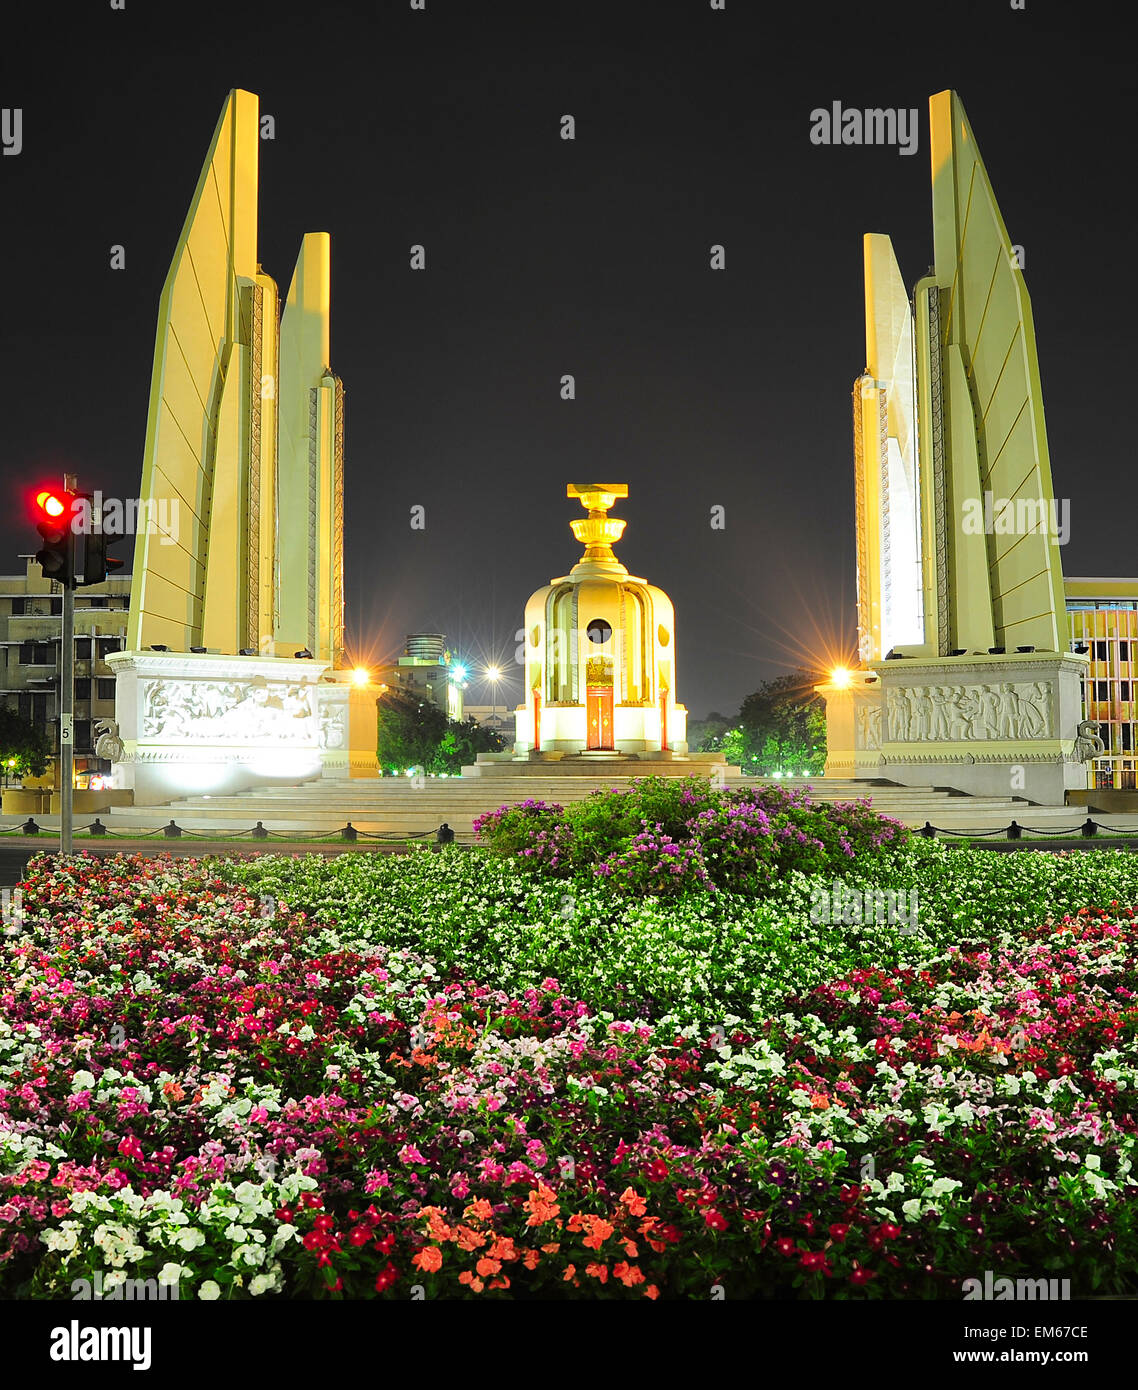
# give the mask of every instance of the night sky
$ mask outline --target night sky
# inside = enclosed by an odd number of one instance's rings
[[[441,631],[473,666],[500,661],[521,698],[513,651],[526,597],[577,561],[566,481],[628,482],[622,561],[673,596],[677,613],[678,695],[694,716],[733,711],[761,679],[852,651],[855,637],[851,385],[864,366],[862,233],[889,232],[910,287],[932,261],[927,97],[950,85],[961,94],[1033,296],[1056,495],[1072,498],[1066,575],[1134,574],[1133,320],[1127,270],[1133,259],[1134,62],[1106,6],[911,3],[862,5],[640,0],[556,4],[386,0],[364,5],[173,4],[93,2],[64,10],[49,3],[7,7],[0,59],[0,106],[23,108],[23,152],[0,160],[2,546],[7,574],[37,542],[22,503],[27,484],[74,470],[85,487],[132,496],[139,486],[159,293],[227,90],[247,87],[276,120],[276,141],[261,143],[260,260],[285,293],[304,231],[332,233],[332,364],[346,388],[346,617],[352,656],[393,657],[409,630]],[[919,150],[810,144],[810,111],[838,100],[845,106],[919,108]],[[726,247],[726,272],[708,269],[711,244]],[[427,271],[409,269],[411,244],[426,246]],[[577,400],[560,399],[561,374],[576,376]],[[410,530],[411,506],[426,506],[427,530]],[[108,268],[114,243],[126,246],[126,270]],[[558,138],[564,113],[576,118],[576,141]],[[473,683],[467,700],[490,703],[490,688]],[[709,526],[714,505],[726,508],[726,530]]]

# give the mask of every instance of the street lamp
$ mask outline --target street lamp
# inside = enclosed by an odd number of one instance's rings
[[[502,674],[500,668],[496,666],[489,666],[485,672],[485,676],[492,686],[492,696],[493,700],[492,713],[492,721],[496,728],[497,721],[496,716],[497,688],[498,683],[501,679]]]

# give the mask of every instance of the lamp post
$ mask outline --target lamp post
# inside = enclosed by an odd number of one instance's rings
[[[496,733],[496,714],[497,692],[498,683],[501,679],[501,670],[496,666],[491,666],[486,669],[485,674],[487,680],[491,682],[493,703],[492,708],[492,721],[495,726]]]

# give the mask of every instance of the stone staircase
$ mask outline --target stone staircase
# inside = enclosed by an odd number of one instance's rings
[[[358,830],[398,837],[428,836],[445,820],[455,831],[458,841],[471,841],[473,819],[499,806],[532,798],[565,804],[611,786],[626,787],[633,776],[596,775],[582,769],[568,775],[529,766],[521,773],[509,764],[498,764],[488,776],[486,767],[467,769],[464,776],[414,782],[411,778],[315,782],[268,788],[227,796],[193,796],[161,806],[115,807],[101,814],[103,822],[116,833],[153,831],[172,820],[183,829],[196,833],[249,831],[259,820],[269,832],[293,832],[303,837],[336,832],[349,821]],[[875,810],[917,829],[927,821],[949,831],[1005,828],[1013,819],[1029,828],[1077,830],[1087,815],[1082,807],[1039,807],[1015,798],[968,796],[942,789],[821,778],[771,780],[773,786],[809,788],[812,799],[829,802],[868,799]],[[747,785],[752,781],[727,772],[726,785]]]

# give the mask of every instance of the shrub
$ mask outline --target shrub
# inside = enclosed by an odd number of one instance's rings
[[[764,895],[775,880],[790,872],[844,873],[856,856],[861,869],[908,840],[908,831],[900,823],[874,813],[867,803],[827,804],[809,802],[803,793],[771,787],[716,788],[697,778],[650,777],[634,781],[627,790],[608,789],[565,808],[529,801],[517,807],[504,806],[474,822],[477,838],[495,853],[521,857],[532,870],[565,878],[591,873],[626,892],[674,895],[699,889]]]

